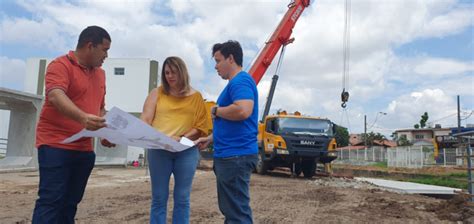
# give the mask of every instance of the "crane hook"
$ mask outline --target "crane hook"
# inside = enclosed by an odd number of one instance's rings
[[[347,102],[349,98],[349,94],[346,90],[345,92],[345,88],[344,88],[341,94],[341,100],[342,102],[341,106],[342,108],[346,108],[346,102]]]

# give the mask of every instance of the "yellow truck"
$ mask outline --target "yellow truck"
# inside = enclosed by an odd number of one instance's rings
[[[330,120],[316,117],[304,116],[297,112],[293,114],[288,114],[285,112],[281,112],[275,115],[268,115],[263,122],[259,124],[258,142],[259,148],[259,158],[256,170],[257,173],[264,174],[269,170],[278,167],[289,167],[293,175],[298,176],[303,173],[305,178],[310,178],[315,174],[317,163],[327,164],[337,158],[336,150],[336,141],[334,137],[335,131],[335,125]]]

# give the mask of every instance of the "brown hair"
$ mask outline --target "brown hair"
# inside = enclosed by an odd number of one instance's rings
[[[167,95],[171,94],[170,93],[170,87],[166,79],[165,74],[165,66],[168,65],[173,71],[177,73],[178,79],[177,78],[178,83],[177,83],[179,90],[179,95],[183,95],[189,92],[190,90],[190,83],[189,85],[190,80],[187,68],[184,62],[181,58],[175,56],[171,56],[171,57],[166,58],[164,62],[163,61],[161,80],[163,88],[163,92]]]

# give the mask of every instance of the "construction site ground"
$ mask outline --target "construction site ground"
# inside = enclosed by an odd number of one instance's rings
[[[448,200],[419,195],[402,194],[385,190],[373,185],[352,179],[350,174],[344,175],[338,174],[346,177],[330,177],[318,176],[308,179],[291,177],[287,169],[278,169],[265,176],[253,174],[251,180],[251,203],[255,223],[423,223],[474,223],[474,204],[467,201],[467,195],[458,195]],[[112,168],[96,167],[93,171],[83,200],[80,204],[76,218],[78,223],[148,223],[151,197],[149,179],[144,168]],[[0,223],[30,223],[35,200],[37,196],[38,172],[23,172],[19,173],[0,173]],[[223,223],[223,217],[218,209],[215,179],[212,169],[212,161],[204,159],[195,175],[191,197],[191,223]],[[171,217],[173,199],[170,195],[168,209],[168,217]]]

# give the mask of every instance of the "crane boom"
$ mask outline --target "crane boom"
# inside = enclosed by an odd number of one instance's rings
[[[292,30],[303,11],[309,6],[311,0],[293,0],[288,6],[288,10],[278,26],[270,38],[266,43],[265,47],[259,54],[249,71],[257,85],[268,68],[281,47],[287,43],[290,39],[291,33],[292,35]]]

